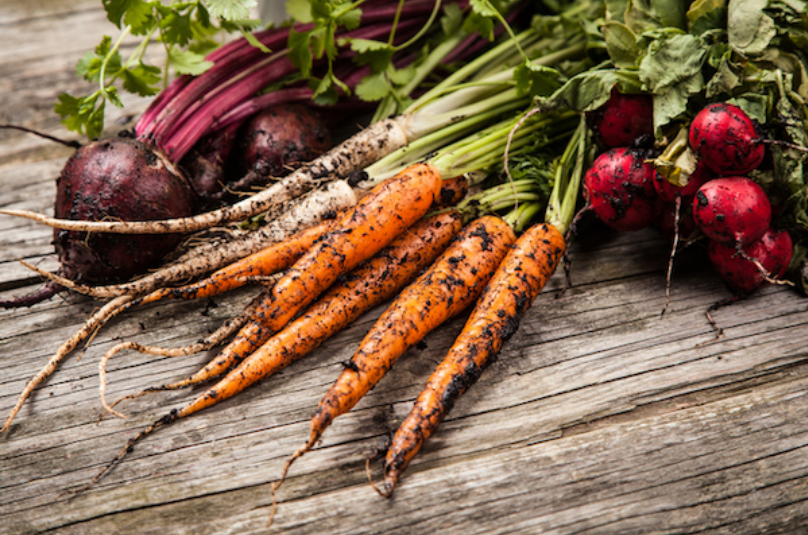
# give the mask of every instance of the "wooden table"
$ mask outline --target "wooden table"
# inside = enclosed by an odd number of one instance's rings
[[[382,499],[368,486],[363,464],[401,419],[463,322],[459,317],[428,337],[426,348],[409,351],[371,394],[327,431],[320,446],[295,464],[283,489],[273,531],[294,533],[541,533],[564,534],[699,533],[722,534],[803,533],[808,516],[808,300],[789,288],[773,287],[714,315],[726,333],[717,341],[703,314],[709,305],[729,295],[697,247],[677,259],[669,313],[662,317],[667,244],[654,230],[622,235],[594,226],[572,248],[574,288],[557,300],[562,278],[554,277],[496,362],[462,400],[406,472],[393,499]],[[240,310],[255,290],[246,290],[206,303],[158,304],[124,316],[104,329],[80,361],[74,354],[35,394],[0,441],[0,533],[263,534],[270,510],[270,483],[278,477],[284,460],[306,439],[311,411],[380,311],[371,312],[306,359],[234,399],[157,432],[92,489],[71,499],[66,491],[83,486],[136,432],[201,390],[154,394],[123,405],[129,420],[107,418],[96,426],[99,413],[97,365],[101,354],[122,338],[175,346],[194,341]],[[56,94],[85,87],[72,73],[74,62],[112,28],[96,0],[4,0],[0,13],[0,119],[68,137],[51,110]],[[18,311],[0,311],[0,413],[5,417],[22,388],[98,303],[73,294]],[[55,178],[70,150],[29,135],[0,131],[0,206],[48,211],[52,206]],[[0,298],[21,294],[39,284],[15,259],[19,257],[55,269],[50,230],[26,221],[0,216]],[[129,352],[118,355],[110,365],[110,399],[188,375],[211,355],[165,360]],[[146,102],[129,98],[126,113],[141,111]]]

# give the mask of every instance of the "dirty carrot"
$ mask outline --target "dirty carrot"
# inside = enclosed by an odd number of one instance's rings
[[[380,253],[348,274],[344,280],[333,287],[304,314],[271,338],[217,384],[181,411],[182,417],[233,396],[258,381],[282,369],[310,352],[371,308],[389,299],[437,258],[461,228],[461,216],[456,212],[445,212],[425,219],[415,224]],[[198,375],[189,379],[187,385],[201,381]]]
[[[440,175],[429,164],[415,164],[393,178],[380,184],[361,200],[354,209],[348,212],[323,239],[318,242],[289,269],[260,305],[254,317],[204,370],[211,377],[219,375],[252,353],[273,334],[281,329],[301,310],[315,299],[341,276],[375,254],[425,214],[438,197],[441,183]]]
[[[269,282],[268,277],[288,268],[295,262],[333,227],[336,222],[332,218],[295,234],[288,239],[265,248],[219,270],[204,279],[188,285],[174,288],[161,288],[132,301],[114,313],[117,314],[134,306],[151,303],[167,297],[177,299],[192,300],[212,297],[255,281]]]
[[[413,408],[394,435],[386,456],[384,490],[378,492],[387,498],[391,495],[400,476],[416,453],[445,417],[461,394],[477,381],[482,371],[492,362],[507,339],[517,330],[521,317],[536,298],[554,271],[565,249],[564,237],[553,227],[544,222],[530,228],[519,238],[493,276],[462,330],[445,358],[432,375],[416,401]]]
[[[256,382],[279,371],[310,352],[367,311],[390,298],[433,261],[449,244],[461,228],[461,216],[458,212],[450,211],[428,217],[414,224],[378,254],[349,273],[326,293],[302,315],[270,339],[219,382],[181,409],[172,411],[131,439],[115,458],[93,481],[99,478],[123,457],[134,444],[158,428],[229,398],[237,394]],[[206,378],[198,373],[187,380],[176,384],[180,386],[194,384]],[[107,411],[114,412],[110,406]]]
[[[220,382],[192,403],[198,407],[193,412],[209,405],[213,400],[220,401],[231,396],[264,377],[276,372],[314,349],[329,337],[341,330],[366,311],[390,298],[424,269],[444,250],[461,225],[460,214],[450,211],[428,217],[416,223],[373,258],[357,267],[331,288],[303,314],[266,342]],[[213,377],[207,366],[187,379],[158,387],[149,388],[143,392],[178,389],[205,381]]]
[[[263,296],[263,292],[253,299],[238,315],[227,320],[215,331],[203,339],[189,345],[171,348],[147,345],[130,341],[117,344],[104,354],[99,363],[100,397],[105,410],[99,419],[100,422],[107,413],[111,413],[119,417],[126,418],[123,414],[112,409],[124,400],[137,398],[151,392],[171,389],[172,385],[154,388],[148,388],[138,393],[121,397],[111,405],[107,403],[105,395],[106,387],[106,367],[109,361],[113,356],[121,351],[129,349],[151,355],[167,357],[177,357],[188,356],[209,350],[221,343],[246,324],[254,313]]]
[[[442,323],[463,310],[476,300],[515,239],[515,235],[509,224],[496,216],[484,216],[467,225],[453,243],[430,268],[400,294],[374,324],[357,351],[335,383],[320,402],[311,421],[309,440],[286,461],[280,480],[273,485],[273,494],[283,482],[292,463],[314,446],[330,423],[337,417],[347,412],[375,385],[405,351]]]

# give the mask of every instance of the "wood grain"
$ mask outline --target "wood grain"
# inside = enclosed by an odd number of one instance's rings
[[[769,288],[714,315],[726,332],[718,341],[703,315],[707,306],[729,295],[696,246],[677,259],[670,311],[662,317],[667,246],[654,230],[621,235],[592,224],[572,247],[573,287],[559,298],[562,276],[555,275],[499,358],[465,396],[411,464],[391,501],[380,498],[368,487],[363,465],[408,411],[419,390],[463,324],[459,317],[428,337],[425,348],[411,350],[355,410],[335,422],[316,449],[295,464],[278,497],[280,501],[273,531],[293,533],[369,533],[726,534],[801,533],[808,517],[808,300],[787,288]],[[241,310],[256,290],[247,289],[204,303],[161,303],[128,313],[105,328],[80,360],[74,354],[25,406],[9,432],[0,437],[0,532],[14,534],[190,533],[197,534],[264,533],[271,502],[269,484],[277,478],[284,460],[308,437],[308,418],[381,309],[372,311],[307,358],[234,399],[154,433],[93,489],[72,497],[136,432],[201,390],[153,394],[121,405],[129,420],[107,419],[96,425],[99,412],[97,368],[100,355],[121,339],[176,346],[195,341]],[[0,119],[69,137],[50,110],[57,93],[81,88],[71,70],[76,59],[110,29],[96,1],[13,1],[0,12]],[[0,312],[0,413],[6,415],[24,385],[99,303],[75,295],[20,310]],[[53,180],[70,151],[19,132],[0,131],[0,206],[48,211],[53,199]],[[21,257],[55,269],[48,228],[0,216],[0,298],[34,289],[36,280],[15,261]],[[124,352],[110,362],[110,399],[188,375],[211,355],[166,359]]]

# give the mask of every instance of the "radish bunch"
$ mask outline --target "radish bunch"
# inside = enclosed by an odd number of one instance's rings
[[[784,276],[791,260],[793,245],[789,233],[772,228],[772,206],[763,188],[745,175],[758,168],[764,160],[765,145],[752,120],[737,106],[725,103],[710,104],[696,115],[689,128],[687,143],[699,160],[684,186],[673,185],[649,163],[649,151],[638,148],[642,137],[653,134],[653,110],[650,97],[645,95],[625,95],[613,90],[609,101],[600,109],[588,115],[589,124],[599,144],[608,149],[598,156],[584,178],[584,195],[587,210],[591,210],[605,223],[616,230],[629,231],[642,229],[654,222],[665,232],[698,228],[708,240],[708,255],[715,269],[736,292],[745,294]]]
[[[699,188],[693,200],[693,213],[696,223],[709,241],[708,254],[715,269],[733,289],[742,294],[748,294],[766,283],[784,276],[792,257],[793,245],[789,233],[771,228],[772,205],[763,189],[751,179],[741,175],[756,169],[764,161],[765,147],[751,119],[739,108],[730,104],[719,103],[707,106],[696,115],[690,127],[689,142],[701,161],[720,177],[707,182]]]

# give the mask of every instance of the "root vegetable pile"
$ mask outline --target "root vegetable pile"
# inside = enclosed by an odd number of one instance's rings
[[[264,289],[241,313],[204,340],[183,348],[162,348],[125,340],[108,351],[99,364],[102,404],[112,415],[123,399],[215,381],[205,391],[135,435],[89,484],[94,484],[156,430],[230,398],[301,359],[373,307],[389,303],[313,411],[308,434],[289,456],[271,491],[274,504],[295,460],[311,452],[336,418],[350,412],[412,346],[449,319],[471,309],[467,323],[392,438],[382,469],[380,495],[390,497],[414,456],[498,354],[555,271],[585,215],[593,214],[615,231],[633,232],[656,224],[673,240],[665,288],[668,304],[674,256],[681,246],[699,247],[737,296],[749,296],[764,285],[787,283],[804,260],[808,235],[808,193],[803,174],[808,136],[806,61],[783,27],[769,44],[791,59],[777,64],[741,43],[722,41],[721,6],[699,2],[679,28],[653,27],[658,19],[625,16],[625,2],[559,2],[552,14],[532,12],[536,24],[518,31],[510,26],[529,9],[523,2],[500,14],[489,2],[461,2],[450,9],[422,0],[404,3],[368,0],[358,24],[347,24],[334,13],[307,24],[261,31],[254,35],[270,52],[238,39],[209,54],[207,72],[179,77],[160,93],[135,127],[136,138],[105,139],[82,147],[70,160],[62,177],[54,217],[3,209],[54,227],[62,273],[41,273],[54,283],[100,299],[109,299],[28,384],[2,428],[7,430],[27,397],[73,349],[118,314],[163,299],[201,299],[253,283]],[[108,360],[129,349],[172,358],[224,344],[217,356],[193,374],[108,404],[105,398]],[[320,119],[341,117],[352,98],[380,102],[369,127],[333,146]],[[130,277],[175,248],[178,235],[235,223],[228,239],[202,244],[140,279]],[[148,190],[125,210],[96,200],[112,188],[111,205],[122,187]],[[261,184],[263,189],[235,203],[222,205],[232,192]],[[320,31],[340,36],[319,54],[313,44]],[[790,11],[777,19],[807,31]],[[72,169],[85,161],[99,169],[91,174]],[[732,21],[752,16],[730,5]],[[300,102],[337,104],[313,111]],[[445,16],[441,32],[430,30],[439,14]],[[423,46],[418,54],[407,52],[413,42]],[[138,167],[138,174],[124,174],[121,167]],[[498,37],[488,47],[480,35]],[[771,10],[794,10],[782,2]],[[608,36],[595,30],[606,22]],[[103,242],[104,256],[93,246]]]

